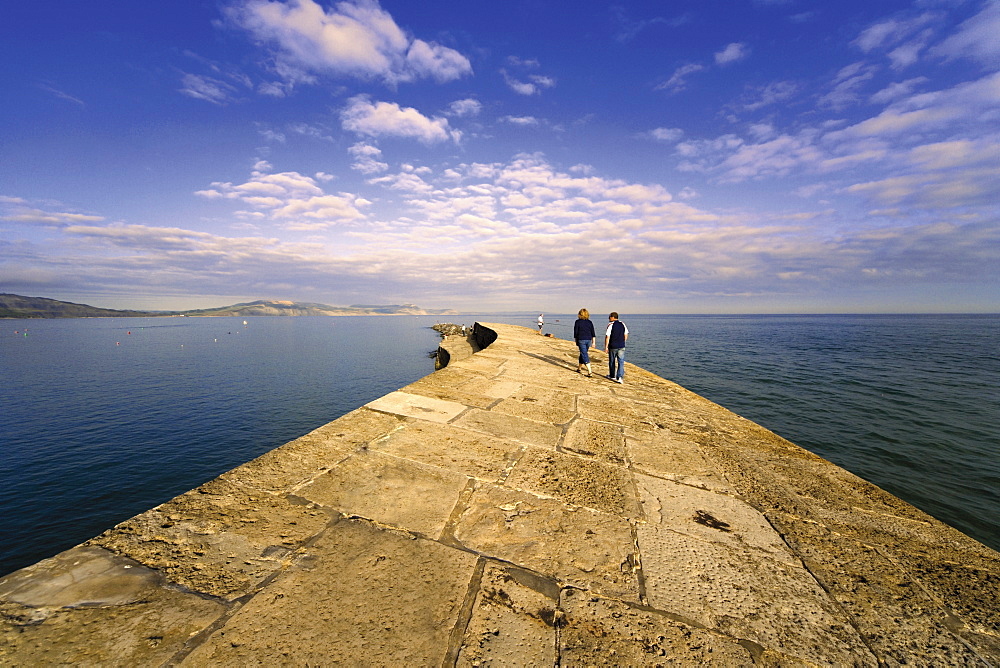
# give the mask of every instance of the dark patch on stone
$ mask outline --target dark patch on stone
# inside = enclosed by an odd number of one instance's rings
[[[566,619],[565,615],[556,609],[544,608],[538,610],[537,617],[543,621],[547,625],[551,627],[562,627],[566,625]]]
[[[291,550],[285,546],[277,545],[270,545],[263,550],[262,557],[267,558],[275,558],[279,559],[289,554]]]
[[[723,521],[716,518],[709,513],[702,510],[697,510],[694,517],[694,521],[705,526],[725,532],[731,532],[730,525]]]

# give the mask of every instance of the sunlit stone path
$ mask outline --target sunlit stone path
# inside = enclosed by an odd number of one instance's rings
[[[569,342],[508,325],[477,325],[475,355],[463,337],[444,342],[450,365],[102,534],[91,541],[0,580],[0,665],[372,665],[396,666],[775,665],[987,665],[1000,663],[1000,555],[870,484],[674,383],[629,364],[623,386],[603,379],[604,355],[597,353],[592,378],[576,373],[576,348]]]

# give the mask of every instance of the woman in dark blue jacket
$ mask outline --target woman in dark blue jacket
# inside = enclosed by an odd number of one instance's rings
[[[574,339],[580,351],[578,363],[578,373],[582,373],[585,367],[587,377],[592,377],[592,371],[588,351],[593,345],[596,334],[593,324],[589,318],[589,312],[585,307],[578,312],[578,318],[574,325]]]

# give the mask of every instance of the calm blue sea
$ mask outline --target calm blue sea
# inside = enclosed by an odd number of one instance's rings
[[[438,335],[430,328],[440,317],[148,318],[0,321],[0,575],[48,557],[431,372]],[[1000,549],[1000,391],[1000,316],[632,316],[621,314],[630,329],[628,360],[685,386],[868,479],[992,547]],[[446,317],[461,325],[483,320],[534,327],[535,313]],[[546,331],[569,340],[574,316],[546,315]]]

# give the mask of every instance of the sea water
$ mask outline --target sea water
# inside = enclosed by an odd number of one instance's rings
[[[495,314],[480,316],[305,317],[0,320],[0,575],[48,557],[431,372],[438,336],[429,326],[443,320],[469,325],[478,320],[533,326],[536,314]],[[856,473],[996,549],[1000,547],[1000,445],[997,338],[1000,316],[645,316],[621,314],[630,331],[627,360],[677,382]],[[546,315],[545,331],[565,340],[572,338],[573,315]],[[595,318],[600,337],[604,322]]]

